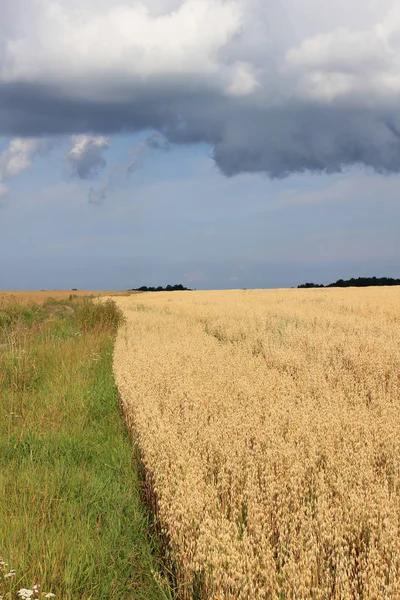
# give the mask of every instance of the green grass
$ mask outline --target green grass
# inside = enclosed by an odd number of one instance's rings
[[[15,598],[19,588],[31,588],[34,584],[64,600],[140,599],[147,600],[168,598],[169,594],[158,572],[156,544],[148,535],[148,517],[141,498],[139,468],[119,408],[119,400],[112,373],[113,336],[121,318],[114,303],[102,304],[73,300],[62,302],[50,302],[41,307],[0,306],[0,554],[17,575],[7,579],[0,575],[0,596]]]

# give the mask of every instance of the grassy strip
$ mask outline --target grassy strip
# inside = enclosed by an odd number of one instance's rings
[[[18,589],[39,586],[33,597],[44,597],[44,591],[54,593],[59,600],[144,599],[148,600],[169,597],[153,574],[157,569],[147,533],[147,517],[141,501],[138,468],[132,457],[132,446],[119,411],[119,400],[112,373],[113,336],[121,318],[113,301],[102,305],[89,301],[73,300],[60,302],[49,302],[42,306],[0,305],[0,554],[10,567],[0,570],[0,597],[15,598]],[[15,576],[5,577],[11,567],[15,568]]]

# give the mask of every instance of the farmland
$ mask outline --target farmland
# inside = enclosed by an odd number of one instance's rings
[[[368,288],[364,289],[337,289],[162,293],[115,299],[128,320],[118,333],[114,355],[114,371],[127,420],[138,445],[145,473],[147,498],[154,511],[178,598],[203,600],[252,599],[395,599],[400,597],[400,288]]]

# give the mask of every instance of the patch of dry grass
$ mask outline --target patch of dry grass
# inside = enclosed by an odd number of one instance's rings
[[[43,290],[39,291],[0,291],[0,303],[4,302],[16,304],[42,304],[46,302],[50,299],[57,301],[67,300],[71,298],[97,298],[105,296],[112,297],[125,296],[129,296],[134,292],[126,291],[115,292],[109,291],[104,292],[81,290]]]
[[[140,448],[147,479],[147,492],[168,549],[167,557],[175,573],[180,599],[320,599],[394,600],[400,597],[400,288],[370,288],[358,289],[245,291],[147,294],[137,298],[117,299],[128,321],[120,331],[115,348],[114,369],[124,408]]]
[[[50,290],[48,291],[42,290],[40,291],[0,291],[0,302],[4,302],[18,304],[29,304],[33,303],[38,304],[42,304],[51,299],[59,301],[68,299],[72,296],[77,297],[99,297],[103,292],[87,291],[57,290]]]

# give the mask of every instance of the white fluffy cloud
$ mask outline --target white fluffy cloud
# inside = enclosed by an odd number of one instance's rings
[[[8,146],[0,156],[0,197],[5,196],[8,192],[8,188],[5,182],[16,177],[31,166],[34,159],[37,155],[43,154],[50,149],[52,143],[49,139],[39,138],[16,138],[11,140]]]
[[[107,137],[113,133],[146,130],[160,131],[172,143],[206,142],[213,146],[215,159],[222,172],[229,175],[245,171],[263,171],[274,178],[308,170],[333,172],[358,162],[380,171],[400,171],[400,8],[397,0],[337,0],[328,4],[317,0],[124,0],[29,0],[2,0],[0,33],[0,134],[22,137],[64,133],[82,135],[67,158],[72,170],[82,178],[93,174],[103,167]]]
[[[108,88],[112,81],[118,90],[118,83],[144,82],[159,77],[186,77],[203,78],[204,82],[236,95],[250,93],[255,87],[254,75],[251,71],[251,66],[240,62],[236,65],[226,65],[218,60],[218,51],[239,31],[241,24],[241,10],[238,2],[230,0],[185,0],[172,12],[153,15],[144,2],[128,2],[108,5],[97,9],[81,7],[75,9],[69,2],[36,1],[38,19],[34,30],[9,40],[6,45],[3,59],[0,64],[0,79],[5,82],[44,80],[64,84],[80,79],[77,88],[85,88],[86,95],[94,82],[96,91],[100,88]],[[90,85],[86,86],[84,79],[86,75],[90,75]],[[101,85],[104,75],[106,86]]]
[[[352,31],[347,28],[340,28],[328,33],[318,35],[304,40],[298,47],[292,48],[286,53],[286,65],[296,79],[298,89],[303,97],[309,96],[323,103],[339,100],[353,103],[355,97],[359,105],[371,105],[371,100],[378,106],[385,106],[397,103],[400,90],[400,48],[397,38],[389,33],[386,20],[369,30],[358,30]],[[394,26],[391,20],[389,25]]]
[[[106,161],[102,153],[109,148],[109,139],[103,136],[81,135],[73,135],[71,141],[71,148],[66,158],[69,167],[72,174],[77,176],[82,179],[86,179],[97,175],[99,171],[106,166]]]

